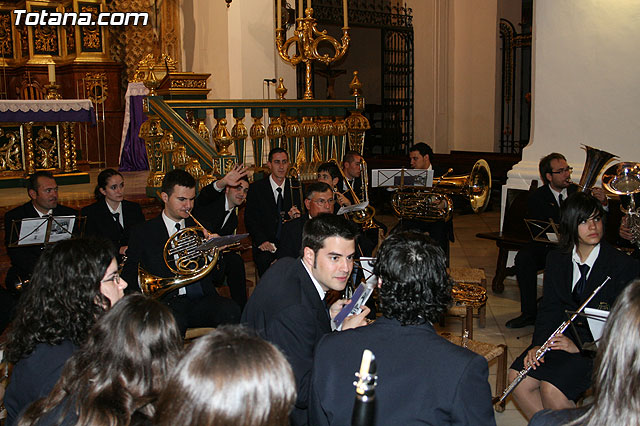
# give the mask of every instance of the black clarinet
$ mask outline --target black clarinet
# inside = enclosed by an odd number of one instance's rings
[[[377,380],[375,358],[374,354],[369,349],[364,349],[360,369],[355,375],[358,380],[353,383],[356,388],[356,394],[351,423],[352,426],[373,426],[375,422],[375,389]]]

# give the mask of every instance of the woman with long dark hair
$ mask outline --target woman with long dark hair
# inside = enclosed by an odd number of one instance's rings
[[[41,426],[58,425],[125,426],[134,423],[143,423],[153,415],[157,398],[171,372],[182,347],[182,338],[174,318],[166,306],[141,294],[127,296],[101,318],[92,329],[86,342],[66,363],[61,377],[49,395],[31,405],[19,421],[18,426],[37,425]]]
[[[183,356],[159,398],[153,424],[157,426],[288,426],[290,413],[296,398],[295,382],[291,368],[285,357],[276,347],[240,326],[222,326],[196,341]]]
[[[563,334],[555,335],[550,342],[550,351],[540,360],[536,360],[536,352],[567,317],[566,312],[576,311],[600,284],[610,277],[610,279],[591,301],[588,306],[608,310],[628,283],[640,275],[640,266],[637,261],[620,252],[603,240],[603,210],[600,202],[592,196],[580,191],[568,197],[561,212],[560,229],[561,237],[559,249],[548,254],[544,278],[543,297],[538,311],[532,343],[513,363],[509,372],[510,381],[514,379],[519,371],[528,366],[532,368],[513,393],[516,402],[528,419],[544,408],[556,409],[573,408],[582,393],[590,387],[593,364],[592,352],[585,351],[583,345],[594,340],[586,321],[580,317],[574,322],[575,330],[570,328]]]
[[[128,246],[129,235],[131,227],[145,220],[140,205],[134,202],[124,200],[124,191],[125,185],[123,175],[114,169],[104,169],[98,176],[94,194],[97,201],[81,210],[81,215],[86,217],[85,234],[110,239],[117,250],[119,263],[125,253]]]
[[[531,426],[563,425],[574,426],[603,426],[636,425],[640,424],[640,364],[637,359],[640,349],[640,280],[636,280],[629,285],[618,298],[608,320],[602,337],[598,344],[598,353],[596,358],[593,389],[594,401],[591,405],[577,409],[570,409],[555,411],[544,410],[536,414],[530,422]]]
[[[8,339],[5,353],[8,361],[15,364],[4,402],[8,413],[7,426],[12,426],[22,410],[32,402],[48,394],[60,376],[63,365],[76,349],[84,343],[91,328],[98,318],[122,297],[127,283],[119,277],[117,264],[113,254],[113,247],[108,241],[96,239],[76,239],[59,242],[45,249],[34,269],[32,278],[21,297]]]

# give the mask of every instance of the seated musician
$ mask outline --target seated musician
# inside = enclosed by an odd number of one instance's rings
[[[322,182],[328,184],[335,193],[334,213],[337,213],[341,206],[346,206],[351,205],[351,201],[338,189],[341,177],[340,169],[334,162],[327,162],[322,164],[318,167],[317,174],[317,178],[318,182]]]
[[[271,173],[268,177],[254,182],[250,185],[247,197],[247,203],[245,211],[245,224],[252,241],[252,249],[253,259],[260,277],[276,258],[275,254],[280,240],[283,220],[296,218],[300,216],[300,210],[295,206],[300,204],[303,200],[292,199],[292,192],[290,183],[286,176],[289,166],[289,158],[287,152],[281,148],[274,148],[269,152],[267,165]]]
[[[323,213],[333,213],[333,207],[335,202],[333,196],[333,192],[327,183],[320,182],[316,182],[307,185],[304,199],[304,203],[307,214],[283,224],[281,241],[276,252],[276,257],[279,259],[285,257],[299,257],[302,246],[302,235],[304,224],[309,220]]]
[[[379,426],[428,424],[437,425],[495,425],[488,376],[488,365],[483,357],[452,343],[437,335],[433,325],[446,310],[451,301],[452,283],[447,274],[442,250],[426,235],[414,232],[402,232],[390,236],[381,244],[374,267],[374,273],[378,278],[379,300],[383,316],[368,326],[323,336],[315,349],[310,398],[310,424],[316,426],[350,424],[355,395],[352,376],[359,366],[364,348],[374,353],[379,380],[375,391],[375,417],[372,423]]]
[[[262,276],[243,312],[242,322],[257,331],[260,336],[274,344],[283,352],[291,364],[295,377],[298,395],[291,419],[291,426],[306,425],[310,378],[315,346],[322,336],[332,330],[330,319],[335,317],[345,304],[345,300],[336,301],[328,310],[324,301],[327,290],[343,291],[352,271],[355,254],[355,237],[357,232],[353,224],[343,218],[330,214],[323,214],[306,222],[303,233],[303,249],[301,257],[280,259]],[[362,313],[345,318],[342,330],[364,325],[369,309],[365,308]]]
[[[526,216],[529,219],[558,223],[560,215],[561,204],[572,194],[578,190],[578,185],[571,183],[571,168],[562,154],[552,153],[540,159],[539,166],[540,176],[545,185],[533,191],[529,197]],[[508,328],[519,328],[534,324],[537,313],[537,272],[545,268],[548,253],[553,249],[555,245],[532,241],[518,252],[515,259],[515,272],[520,291],[521,307],[521,315],[508,321],[505,325]],[[592,188],[592,193],[605,207],[608,201],[602,188]]]
[[[130,288],[137,288],[138,276],[138,266],[153,275],[163,278],[175,277],[164,258],[164,248],[168,239],[178,231],[196,225],[190,215],[195,199],[195,179],[188,173],[178,168],[167,173],[163,180],[160,197],[164,203],[164,208],[160,215],[133,228],[130,237],[126,261],[121,274],[130,284]],[[169,306],[173,313],[183,336],[188,327],[214,327],[221,324],[239,322],[240,310],[236,303],[217,294],[210,274],[197,281],[164,294],[159,300]]]
[[[405,230],[415,230],[428,233],[430,237],[436,241],[444,251],[447,264],[449,264],[450,242],[454,242],[453,224],[453,220],[429,222],[411,219],[405,219],[401,218],[399,226]],[[434,181],[436,176],[440,176],[444,173],[433,166],[433,152],[430,146],[425,143],[421,142],[412,146],[409,150],[411,168],[419,170],[434,170]]]
[[[36,218],[50,215],[57,216],[77,216],[77,210],[58,204],[58,186],[52,173],[47,171],[39,171],[29,176],[27,183],[27,191],[30,201],[5,213],[5,245],[11,261],[11,267],[7,273],[6,284],[7,289],[14,289],[16,284],[30,279],[32,271],[44,248],[43,244],[24,247],[8,247],[11,242],[11,238],[17,239],[19,234],[20,226],[17,227],[18,234],[11,235],[13,221],[19,221],[26,218]]]
[[[122,174],[113,169],[105,169],[98,175],[95,193],[96,202],[82,209],[81,215],[86,217],[85,235],[93,235],[111,240],[116,248],[119,264],[127,250],[130,231],[132,227],[139,223],[144,222],[145,218],[139,204],[124,199],[125,182]]]
[[[210,223],[208,230],[215,236],[233,235],[238,225],[237,208],[242,205],[245,201],[249,186],[246,170],[243,166],[237,166],[222,178],[208,185],[202,189],[196,199],[193,214],[201,223]],[[226,281],[230,291],[232,299],[237,303],[239,307],[243,308],[247,301],[246,288],[246,276],[244,262],[240,254],[234,251],[223,251],[212,274],[213,283],[220,284]]]
[[[348,201],[343,200],[340,196],[336,194],[337,199],[341,205],[350,205],[359,203],[367,199],[365,191],[367,191],[363,183],[363,176],[361,176],[363,160],[362,156],[356,151],[347,151],[343,157],[342,170],[343,178],[341,182],[337,185],[339,193],[343,195]],[[384,224],[372,217],[373,228],[367,229],[361,229],[361,235],[365,236],[367,240],[371,242],[374,249],[378,244],[379,236],[379,229],[385,235],[388,229]],[[371,252],[366,252],[365,256],[371,256]]]
[[[529,373],[513,392],[516,403],[528,418],[544,408],[555,409],[571,408],[582,393],[591,386],[593,360],[590,352],[583,350],[579,343],[593,342],[593,337],[584,319],[580,318],[574,323],[577,336],[571,327],[563,334],[553,335],[554,331],[567,319],[566,311],[576,311],[592,293],[607,277],[611,278],[589,303],[589,307],[607,309],[614,305],[616,298],[630,281],[640,275],[640,263],[620,252],[603,240],[603,208],[599,199],[582,192],[577,192],[567,198],[562,207],[560,222],[560,248],[548,254],[544,279],[543,297],[536,320],[532,344],[514,361],[509,372],[510,381],[514,379],[523,368],[531,367]],[[536,351],[548,341],[551,350],[541,359],[537,360]]]

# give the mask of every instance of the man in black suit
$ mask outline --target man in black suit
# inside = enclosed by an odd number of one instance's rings
[[[331,321],[347,301],[339,300],[328,309],[323,300],[327,290],[343,291],[353,268],[355,249],[355,238],[357,233],[352,224],[343,218],[330,214],[324,214],[308,221],[304,226],[302,259],[284,258],[278,261],[265,273],[248,302],[242,316],[242,322],[255,329],[260,336],[276,345],[283,351],[291,365],[295,376],[298,395],[291,417],[291,424],[295,426],[306,425],[310,377],[315,345],[322,336],[332,331]],[[342,325],[343,330],[366,324],[365,317],[370,310],[365,307],[362,313],[346,318]]]
[[[201,223],[210,223],[208,231],[213,233],[213,236],[222,236],[234,234],[238,225],[237,208],[245,202],[249,186],[245,168],[241,165],[235,167],[222,178],[203,188],[196,199],[193,214]],[[212,275],[213,282],[220,285],[226,280],[232,298],[242,310],[247,301],[246,290],[246,276],[243,258],[237,252],[228,251],[221,254]]]
[[[309,406],[309,422],[314,426],[350,424],[355,396],[352,376],[358,371],[364,348],[373,351],[379,379],[375,391],[375,425],[413,425],[418,424],[495,425],[488,376],[488,365],[483,357],[449,342],[437,334],[432,324],[444,313],[451,301],[452,283],[447,274],[442,250],[425,234],[414,232],[402,232],[391,235],[383,242],[377,254],[374,273],[378,278],[379,300],[383,316],[368,326],[340,333],[327,334],[319,341],[315,352]]]
[[[122,272],[122,277],[130,284],[129,288],[137,288],[132,284],[138,282],[138,270],[139,266],[149,273],[162,278],[170,278],[176,276],[168,267],[175,267],[175,262],[170,260],[169,265],[165,262],[163,254],[165,245],[170,236],[187,227],[197,226],[189,214],[193,207],[195,196],[195,179],[188,173],[178,168],[167,173],[163,180],[160,197],[164,203],[164,209],[160,215],[133,228],[130,238],[127,259]],[[166,294],[158,299],[170,307],[183,335],[188,327],[213,327],[227,323],[238,323],[240,316],[240,309],[232,300],[226,299],[217,294],[210,275],[206,275],[195,282]]]
[[[407,230],[413,229],[422,232],[427,232],[432,239],[438,243],[445,253],[447,264],[449,264],[450,246],[450,242],[454,242],[453,220],[428,222],[410,219],[401,219],[400,225],[402,229]],[[434,178],[442,175],[443,171],[434,167],[432,162],[433,156],[433,150],[427,143],[419,142],[409,149],[410,164],[412,169],[421,170],[434,170]]]
[[[5,245],[11,261],[11,267],[7,273],[6,284],[7,289],[12,290],[17,283],[30,279],[31,274],[44,246],[38,245],[23,247],[8,247],[11,242],[15,243],[20,231],[20,223],[16,228],[17,233],[12,235],[12,225],[14,221],[18,221],[22,219],[43,217],[48,215],[59,216],[77,216],[77,210],[58,204],[58,186],[51,172],[45,171],[38,171],[29,177],[27,184],[27,191],[30,201],[5,213]]]
[[[276,258],[275,254],[280,240],[283,220],[300,217],[300,212],[298,207],[302,201],[295,197],[292,202],[292,193],[289,179],[285,179],[289,166],[289,160],[287,152],[281,148],[274,148],[269,152],[267,165],[271,172],[269,177],[253,182],[250,186],[247,196],[247,205],[245,211],[245,224],[252,240],[252,249],[253,259],[260,276],[262,276]]]

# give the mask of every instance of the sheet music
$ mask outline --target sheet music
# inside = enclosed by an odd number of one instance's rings
[[[369,204],[368,200],[366,200],[358,204],[345,206],[341,207],[336,214],[341,215],[347,213],[364,210]]]
[[[362,310],[362,306],[365,305],[372,293],[377,283],[378,279],[373,273],[373,262],[376,258],[369,258],[363,257],[359,259],[362,270],[363,270],[364,280],[357,288],[351,298],[351,302],[343,307],[333,320],[334,328],[337,330],[341,330],[344,319],[351,315],[358,315]]]
[[[603,333],[605,325],[609,315],[609,311],[586,307],[585,312],[590,330],[596,344],[597,345]]]
[[[45,244],[47,225],[48,218],[23,218],[21,224],[19,238],[17,244],[18,245]]]
[[[372,188],[376,187],[407,186],[422,186],[431,187],[433,183],[434,170],[410,169],[400,168],[402,169],[376,169],[372,170],[372,177],[371,182]]]
[[[53,221],[51,225],[51,229],[49,238],[49,242],[55,242],[69,239],[71,238],[76,218],[75,216],[54,216]]]

